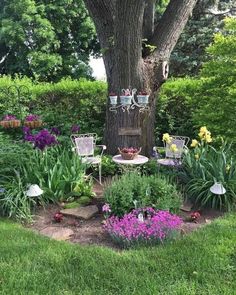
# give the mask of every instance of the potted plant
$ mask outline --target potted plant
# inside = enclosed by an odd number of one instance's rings
[[[137,149],[138,148],[134,148],[132,147],[128,148],[124,147],[126,148],[118,148],[118,150],[121,155],[121,157],[125,160],[132,160],[141,152],[141,148]]]
[[[30,114],[29,116],[28,114],[25,118],[24,122],[24,126],[32,128],[36,128],[41,126],[42,125],[42,121],[38,115]]]
[[[149,103],[148,102],[149,96],[147,92],[142,90],[142,92],[141,90],[137,96],[138,102],[140,104],[141,104],[145,105]]]
[[[20,126],[21,125],[21,121],[16,118],[16,116],[12,115],[7,115],[2,119],[4,120],[0,121],[0,125],[5,128],[16,128]]]
[[[113,92],[112,91],[109,95],[110,100],[110,104],[112,105],[116,105],[117,103],[117,94],[116,94]]]
[[[122,105],[127,106],[131,105],[132,99],[132,95],[130,90],[128,89],[123,89],[122,92],[123,95],[120,96],[120,101]]]

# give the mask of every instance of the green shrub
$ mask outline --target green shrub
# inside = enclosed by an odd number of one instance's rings
[[[166,131],[172,134],[186,135],[192,137],[195,133],[195,129],[201,126],[206,125],[214,132],[215,136],[221,136],[225,139],[236,144],[235,114],[236,102],[236,87],[235,78],[236,56],[236,20],[233,18],[225,18],[225,28],[220,32],[214,35],[214,42],[206,49],[210,57],[208,61],[204,63],[199,78],[192,79],[188,78],[170,80],[163,84],[160,95],[159,103],[157,105],[157,120],[156,135],[159,136]]]
[[[231,145],[223,142],[221,146],[216,149],[203,140],[185,155],[183,161],[183,170],[180,174],[180,176],[185,185],[187,196],[195,203],[202,206],[208,206],[225,210],[230,210],[236,207],[236,160],[232,152]],[[226,188],[226,193],[222,195],[216,195],[210,192],[210,188],[215,182],[219,182]]]
[[[178,211],[181,204],[181,198],[174,185],[171,184],[167,179],[157,175],[149,176],[142,176],[136,173],[123,174],[120,178],[114,178],[110,186],[107,186],[104,192],[104,196],[105,200],[110,205],[113,215],[121,216],[128,212],[132,209],[136,207],[143,207],[152,206],[158,209],[167,210],[174,212]]]
[[[107,176],[114,176],[114,175],[119,173],[120,171],[119,166],[112,160],[112,156],[108,155],[103,155],[102,158],[102,176],[106,177]],[[97,165],[94,169],[96,173],[97,176],[98,174],[98,169]]]
[[[207,50],[211,57],[208,62],[204,63],[201,75],[202,87],[198,97],[194,96],[194,103],[196,107],[196,111],[193,114],[193,119],[197,124],[198,126],[207,125],[216,136],[221,136],[228,140],[228,141],[236,143],[235,115],[236,103],[236,82],[235,78],[236,58],[236,19],[232,18],[225,18],[225,26],[223,31],[215,34],[213,44],[209,46]]]
[[[156,111],[156,118],[157,124],[155,132],[161,143],[161,135],[167,132],[171,134],[183,135],[191,137],[194,135],[194,124],[193,120],[192,115],[195,110],[195,106],[193,102],[193,95],[198,93],[201,83],[199,80],[191,78],[182,78],[180,79],[170,79],[162,86]]]
[[[5,189],[5,192],[0,194],[0,206],[2,213],[9,216],[13,216],[17,218],[25,219],[30,217],[30,210],[34,202],[31,198],[26,197],[25,192],[29,184],[37,184],[43,189],[44,193],[39,199],[44,202],[47,201],[57,202],[66,199],[72,192],[74,195],[74,189],[80,187],[80,193],[77,192],[76,198],[80,197],[87,198],[93,196],[91,182],[88,183],[85,178],[85,167],[81,162],[80,158],[75,155],[71,150],[59,146],[46,149],[45,151],[35,150],[29,144],[17,143],[13,143],[5,141],[1,141],[0,135],[0,187]],[[82,199],[81,203],[85,203],[85,199]]]
[[[43,121],[50,127],[54,126],[59,127],[64,134],[69,134],[72,124],[80,124],[82,133],[95,132],[101,137],[105,122],[106,100],[106,95],[107,87],[106,83],[98,81],[88,81],[84,79],[78,80],[64,79],[57,83],[37,83],[25,77],[21,78],[17,77],[13,79],[8,76],[2,76],[0,79],[0,118],[7,113],[14,114],[22,120],[26,114],[32,113],[36,113],[42,116]],[[15,85],[18,87],[24,85],[29,89],[29,93],[23,90],[21,97],[18,97],[14,91],[9,95],[7,95],[6,90],[10,85]]]

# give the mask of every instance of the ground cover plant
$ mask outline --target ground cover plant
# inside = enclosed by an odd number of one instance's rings
[[[134,247],[155,245],[156,244],[163,243],[168,240],[173,239],[180,229],[182,224],[181,218],[166,211],[156,210],[150,207],[135,209],[120,218],[116,216],[112,216],[105,220],[104,228],[115,242],[125,248]],[[110,210],[107,204],[103,206],[103,209],[107,214]]]
[[[235,278],[236,270],[235,246],[236,242],[236,215],[231,215],[217,220],[200,230],[163,246],[158,246],[150,248],[143,248],[138,250],[118,251],[102,247],[73,245],[68,243],[49,240],[8,221],[0,220],[0,233],[1,237],[0,246],[0,270],[1,276],[0,293],[5,294],[36,294],[40,295],[51,294],[117,294],[128,295],[132,294],[139,295],[147,294],[174,295],[184,294],[193,295],[199,294],[204,295],[230,295],[235,294],[236,284]]]
[[[139,208],[143,207],[152,206],[158,209],[165,210],[169,210],[172,212],[177,212],[180,208],[182,199],[180,195],[177,191],[175,185],[169,182],[168,179],[160,175],[154,175],[148,176],[139,174],[134,172],[134,173],[125,174],[120,177],[115,178],[111,185],[107,186],[104,192],[104,199],[110,206],[112,214],[117,216],[121,216],[129,212],[134,208]]]

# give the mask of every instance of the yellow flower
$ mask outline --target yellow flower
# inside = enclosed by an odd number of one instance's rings
[[[206,142],[208,143],[212,142],[212,140],[211,135],[206,134],[205,139]]]
[[[194,148],[199,145],[199,142],[195,139],[193,139],[191,145],[190,146]]]
[[[227,165],[226,166],[226,173],[228,173],[231,167],[229,164]]]
[[[204,139],[205,135],[208,131],[206,127],[207,126],[204,126],[200,128],[200,133],[198,134],[201,139]]]
[[[199,158],[199,154],[195,154],[195,159],[198,160]]]
[[[169,142],[170,144],[172,139],[168,133],[164,133],[162,139],[164,141],[169,144]]]
[[[212,142],[211,133],[211,132],[207,130],[206,126],[204,126],[200,128],[200,133],[198,134],[202,141],[206,141],[208,143]]]
[[[204,126],[200,128],[200,133],[204,133],[203,134],[207,132],[208,131],[206,127],[207,126]]]
[[[175,145],[177,144],[171,144],[170,149],[173,153],[177,152],[178,150],[177,146]]]

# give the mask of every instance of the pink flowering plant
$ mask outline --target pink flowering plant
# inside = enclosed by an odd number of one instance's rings
[[[102,208],[102,212],[104,213],[104,217],[107,218],[108,218],[111,212],[111,209],[109,204],[107,203],[105,203]]]
[[[5,117],[4,115],[3,121],[8,121],[17,120],[16,116],[12,115],[6,115]]]
[[[177,233],[179,233],[182,223],[182,219],[176,215],[172,214],[167,211],[156,210],[150,207],[145,208],[136,209],[127,214],[120,218],[115,216],[112,216],[106,219],[104,226],[105,231],[107,231],[115,242],[119,243],[123,247],[127,248],[140,245],[151,245],[161,243],[172,238],[174,238]]]

